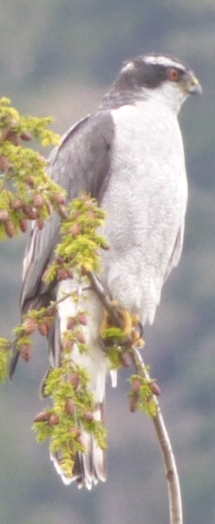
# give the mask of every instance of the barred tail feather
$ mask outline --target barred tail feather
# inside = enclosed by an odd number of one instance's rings
[[[98,446],[93,436],[82,429],[81,434],[81,439],[85,447],[85,453],[78,452],[75,458],[75,462],[71,476],[65,476],[61,468],[60,462],[61,460],[60,453],[53,454],[51,451],[50,457],[53,462],[57,472],[61,477],[64,484],[69,485],[75,480],[79,489],[83,487],[87,488],[89,490],[100,481],[105,482],[106,478],[106,452]],[[104,403],[97,404],[97,408],[95,412],[95,420],[101,420],[104,424]]]
[[[77,346],[73,347],[71,354],[72,361],[86,369],[90,378],[89,387],[94,396],[96,408],[94,412],[94,420],[101,421],[104,426],[105,419],[105,398],[106,362],[105,355],[99,344],[98,334],[103,312],[101,305],[96,295],[88,290],[88,297],[79,300],[77,304],[70,296],[58,304],[58,313],[55,322],[55,328],[49,337],[50,351],[50,362],[52,367],[60,365],[60,338],[66,329],[67,323],[69,318],[77,315],[77,307],[88,311],[87,317],[88,319],[87,326],[84,326],[83,330],[89,350],[88,354],[80,353]],[[66,476],[62,470],[61,465],[62,456],[60,452],[54,453],[50,452],[50,457],[57,471],[60,475],[64,484],[69,484],[75,480],[79,488],[84,487],[90,490],[100,480],[104,482],[106,479],[106,454],[104,450],[99,447],[93,435],[80,427],[81,432],[80,438],[85,448],[85,452],[77,452],[75,458],[75,462],[71,476]],[[67,294],[77,289],[77,283],[75,283],[75,279],[71,280],[68,279],[58,284],[57,295],[58,300]],[[79,287],[78,292],[81,296],[82,292]]]

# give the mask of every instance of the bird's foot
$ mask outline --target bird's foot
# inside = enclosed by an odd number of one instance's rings
[[[109,343],[111,342],[110,338],[117,339],[117,332],[111,331],[114,328],[121,330],[118,333],[119,341],[119,345],[130,346],[134,345],[140,348],[140,347],[144,346],[144,341],[142,338],[143,333],[143,329],[138,316],[131,313],[127,310],[118,308],[114,302],[113,305],[116,309],[118,315],[119,321],[117,326],[113,321],[109,313],[105,308],[104,313],[104,317],[100,326],[100,335],[103,342],[104,346],[106,346],[106,340],[109,339]],[[114,335],[111,338],[111,332]]]

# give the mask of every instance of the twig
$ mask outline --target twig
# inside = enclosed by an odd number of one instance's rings
[[[23,332],[20,336],[20,334],[15,337],[8,345],[7,349],[12,351],[12,354],[9,365],[9,370],[8,372],[10,380],[12,380],[20,355],[20,349],[17,349],[17,343],[21,335],[22,336],[23,336]],[[72,297],[73,293],[69,292],[71,293],[64,293],[64,295],[59,299],[55,301],[51,302],[51,304],[43,311],[42,316],[46,316],[50,314],[51,311],[57,307],[60,303],[64,301],[68,298]],[[26,314],[25,317],[28,317],[28,314]]]
[[[156,415],[152,418],[164,462],[167,481],[168,485],[169,507],[169,520],[170,524],[183,524],[182,504],[180,486],[178,473],[170,439],[166,428],[159,404],[156,396],[153,396],[157,407]],[[137,348],[136,347],[132,347],[133,360],[137,373],[141,374],[146,380],[150,380],[149,374],[141,356]]]
[[[170,524],[183,524],[182,504],[179,478],[170,440],[163,418],[159,404],[156,396],[153,395],[157,408],[156,415],[152,418],[164,462],[166,476],[168,485],[169,507],[169,520]],[[115,324],[121,327],[121,323],[117,307],[113,305],[109,298],[106,294],[101,283],[93,273],[89,273],[89,277],[92,289],[96,292],[102,303],[107,310],[111,318]],[[135,346],[132,346],[132,352],[131,354],[136,372],[144,377],[148,381],[151,379],[141,356],[138,350]]]
[[[96,276],[94,273],[89,272],[88,277],[90,281],[92,290],[96,293],[103,305],[105,307],[109,314],[110,319],[113,323],[114,324],[120,327],[122,327],[122,322],[118,311],[116,306],[112,303],[108,296],[106,295],[103,287],[100,281]]]

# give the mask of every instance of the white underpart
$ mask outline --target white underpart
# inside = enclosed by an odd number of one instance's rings
[[[156,107],[158,112],[157,116],[158,124],[158,131],[159,129],[159,122],[161,116],[162,118],[162,113],[165,113],[165,108],[168,113],[168,109],[175,114],[175,118],[179,111],[181,106],[186,99],[187,95],[185,91],[181,89],[179,89],[177,83],[171,82],[165,82],[157,89],[152,89],[144,87],[142,89],[143,98],[150,98],[150,104],[154,103],[153,104],[152,110],[156,110]],[[164,111],[161,111],[159,105],[163,106],[163,99],[165,102]],[[167,113],[165,117],[169,119],[169,124],[172,125],[172,118],[170,119]],[[162,155],[162,150],[164,144],[162,144],[161,153]],[[178,129],[179,127],[177,122]],[[162,123],[165,124],[165,122]]]
[[[104,234],[111,239],[111,247],[109,251],[101,253],[103,270],[102,281],[110,295],[116,299],[121,307],[139,315],[142,323],[153,322],[157,305],[159,304],[162,286],[167,274],[179,261],[182,245],[184,220],[187,198],[187,186],[182,139],[176,115],[177,109],[177,99],[173,110],[174,96],[171,104],[159,99],[147,100],[137,104],[124,106],[112,111],[115,128],[115,138],[112,163],[112,174],[105,194],[102,201],[102,207],[108,212],[104,228]],[[180,237],[179,244],[174,252],[177,235]]]

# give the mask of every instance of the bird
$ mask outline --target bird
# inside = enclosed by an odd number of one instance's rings
[[[187,179],[183,143],[178,118],[179,111],[188,96],[201,93],[201,86],[194,73],[186,63],[166,54],[150,53],[137,56],[124,62],[114,82],[96,110],[79,121],[63,136],[60,145],[53,150],[50,156],[48,171],[50,177],[67,191],[67,201],[71,201],[83,191],[90,195],[107,214],[102,231],[109,244],[109,250],[100,250],[101,268],[98,278],[106,293],[121,309],[138,316],[142,328],[148,323],[153,324],[163,285],[173,268],[177,266],[182,252],[185,218],[187,203]],[[42,277],[53,255],[60,238],[60,217],[54,212],[41,231],[34,222],[25,255],[21,299],[22,315],[31,310],[48,306],[53,299],[59,301],[65,293],[74,291],[75,280],[67,278],[50,285],[44,283]],[[85,356],[74,350],[72,359],[87,369],[90,377],[89,387],[94,397],[96,406],[96,419],[104,421],[107,362],[99,331],[104,312],[100,299],[94,290],[89,288],[87,306],[88,321],[86,332],[89,354]],[[82,430],[85,451],[77,453],[74,469],[68,476],[61,469],[60,454],[50,454],[57,470],[66,485],[76,479],[78,486],[90,489],[100,480],[106,481],[106,460],[105,451],[99,448],[93,437]],[[49,341],[50,347],[50,364],[53,368],[60,365],[60,337],[66,328],[67,320],[76,313],[76,305],[70,297],[59,302]]]

